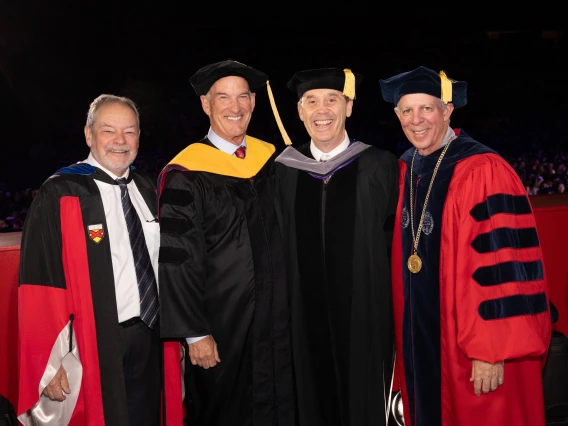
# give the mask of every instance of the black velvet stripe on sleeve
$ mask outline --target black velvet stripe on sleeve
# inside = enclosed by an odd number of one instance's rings
[[[162,246],[159,250],[159,264],[166,263],[181,264],[191,257],[186,250],[181,248],[167,247]]]
[[[508,194],[496,194],[491,196],[490,196],[483,202],[477,204],[471,209],[470,214],[477,222],[480,222],[488,219],[497,214],[503,213],[519,215],[531,213],[531,207],[528,199],[525,195],[519,196],[515,196]]]
[[[504,262],[495,265],[480,267],[473,273],[472,278],[480,285],[484,287],[498,285],[506,283],[520,281],[525,282],[530,281],[541,280],[545,277],[542,263],[539,259],[538,261],[520,262],[516,261]]]
[[[160,204],[168,204],[176,206],[185,206],[190,205],[193,201],[193,195],[189,191],[177,189],[168,188],[164,188],[161,194],[160,199]]]
[[[479,253],[485,253],[494,252],[501,249],[506,248],[523,249],[521,248],[539,247],[539,241],[536,228],[532,227],[530,228],[517,229],[509,228],[499,228],[491,231],[491,232],[482,234],[476,237],[471,244],[474,250]]]
[[[541,292],[533,295],[514,295],[486,301],[482,302],[478,308],[478,312],[482,319],[489,320],[501,319],[524,315],[535,315],[548,311],[548,303],[545,292]]]

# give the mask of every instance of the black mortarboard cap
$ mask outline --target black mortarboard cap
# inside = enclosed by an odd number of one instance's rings
[[[318,69],[314,69],[297,72],[288,83],[287,86],[292,91],[296,92],[299,98],[307,91],[315,89],[333,89],[343,92],[343,94],[351,99],[355,99],[355,90],[359,85],[364,77],[360,74],[354,73],[349,69],[329,68],[322,68]]]
[[[402,96],[409,94],[420,93],[424,93],[439,98],[445,103],[452,102],[455,108],[461,107],[467,104],[467,82],[451,80],[446,75],[444,71],[437,72],[425,67],[421,66],[411,71],[402,73],[387,79],[380,80],[380,84],[383,98],[386,101],[396,105]]]
[[[268,75],[251,67],[236,61],[230,60],[218,62],[205,66],[200,69],[190,78],[190,82],[197,95],[205,95],[216,81],[224,77],[231,76],[238,76],[243,78],[248,82],[251,92],[254,92],[265,85],[268,79]]]

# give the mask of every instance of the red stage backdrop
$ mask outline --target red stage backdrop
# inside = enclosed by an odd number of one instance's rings
[[[568,260],[566,247],[568,243],[568,194],[559,194],[557,195],[544,195],[531,197],[531,202],[536,218],[539,237],[544,255],[545,269],[549,286],[549,298],[559,311],[559,321],[554,325],[554,329],[568,336]]]
[[[17,291],[20,241],[21,233],[5,233],[0,235],[0,394],[5,396],[16,406],[18,395],[17,345],[18,337]]]

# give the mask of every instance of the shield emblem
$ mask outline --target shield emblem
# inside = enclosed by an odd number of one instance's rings
[[[98,224],[94,225],[89,225],[88,228],[88,234],[90,239],[96,243],[98,243],[102,240],[104,236],[104,232],[103,225],[101,224]]]

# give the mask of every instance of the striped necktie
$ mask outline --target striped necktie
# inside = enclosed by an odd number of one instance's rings
[[[153,328],[158,316],[159,307],[158,292],[156,280],[145,239],[140,219],[131,201],[128,191],[126,178],[120,178],[116,180],[120,186],[122,206],[126,221],[132,251],[135,264],[135,268],[140,298],[140,318],[148,327]]]

